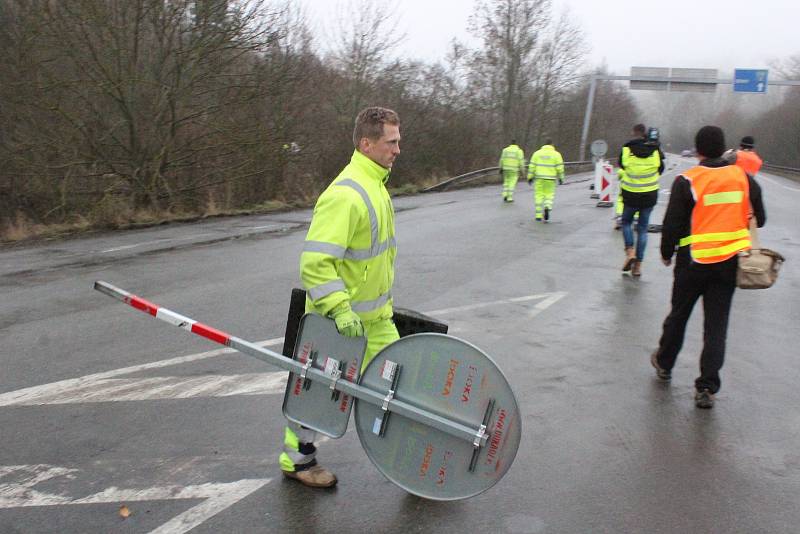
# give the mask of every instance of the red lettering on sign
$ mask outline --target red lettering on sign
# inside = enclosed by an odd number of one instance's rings
[[[432,444],[428,444],[425,449],[422,462],[420,465],[419,474],[420,478],[424,478],[429,470],[431,460],[434,448]]]
[[[457,368],[459,364],[459,361],[454,359],[450,359],[448,372],[442,393],[443,396],[449,396],[451,392]]]
[[[307,360],[313,346],[311,341],[305,343],[301,349],[300,353],[297,358],[300,363],[305,363]],[[302,379],[298,376],[295,381],[295,384],[293,390],[293,395],[297,396],[301,394],[302,388]]]
[[[494,460],[497,454],[500,443],[502,438],[505,419],[506,417],[506,413],[505,409],[499,409],[498,416],[489,445],[489,449],[487,456],[486,464],[491,464]]]
[[[468,368],[468,373],[466,381],[462,392],[461,401],[464,402],[468,402],[471,392],[474,378],[477,374],[477,368],[471,365]]]
[[[345,379],[353,383],[355,375],[358,369],[358,360],[356,359],[351,361],[345,374]],[[339,406],[340,412],[345,413],[351,400],[349,395],[342,395],[341,401]]]
[[[452,451],[445,451],[443,456],[443,460],[441,465],[438,469],[437,485],[445,485],[447,467],[447,463],[450,457],[452,457],[453,453]]]

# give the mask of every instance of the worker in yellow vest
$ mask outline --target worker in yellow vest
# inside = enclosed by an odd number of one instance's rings
[[[766,220],[760,185],[739,167],[722,158],[725,147],[724,134],[718,126],[705,126],[696,133],[695,142],[699,164],[678,176],[673,183],[662,229],[661,254],[664,265],[670,266],[676,254],[671,301],[673,307],[664,322],[658,349],[651,354],[651,362],[660,380],[671,380],[671,372],[683,343],[687,322],[697,300],[702,296],[704,319],[703,348],[700,358],[700,375],[695,381],[695,403],[698,408],[708,409],[713,407],[715,394],[720,390],[720,373],[725,358],[726,336],[732,298],[735,288],[739,252],[750,249],[749,216],[754,215],[758,227],[763,226]]]
[[[621,222],[626,257],[622,269],[625,273],[630,271],[632,276],[641,276],[641,268],[647,243],[649,219],[658,197],[659,179],[664,170],[664,155],[660,148],[657,129],[651,128],[649,133],[643,124],[636,124],[633,129],[635,138],[625,144],[622,149],[619,160],[620,196],[623,202]],[[632,225],[634,217],[638,212],[637,231],[635,247]]]
[[[516,140],[512,139],[511,144],[502,150],[498,166],[503,178],[503,188],[502,197],[504,202],[513,202],[513,196],[520,173],[524,173],[525,160],[523,150],[516,144]]]
[[[332,318],[340,334],[351,337],[367,336],[367,348],[362,370],[381,348],[400,338],[392,320],[393,312],[392,290],[396,250],[393,207],[386,185],[394,161],[400,152],[399,117],[393,110],[372,106],[361,111],[356,118],[353,140],[355,148],[349,163],[318,198],[300,259],[300,277],[307,293],[306,312],[315,313]],[[316,463],[315,432],[289,421],[285,430],[284,448],[278,461],[284,475],[311,487],[330,487],[337,483],[336,475]]]
[[[527,179],[529,184],[534,183],[535,221],[549,221],[554,201],[556,182],[563,185],[564,177],[564,168],[562,155],[556,150],[551,139],[547,139],[544,145],[531,156]]]

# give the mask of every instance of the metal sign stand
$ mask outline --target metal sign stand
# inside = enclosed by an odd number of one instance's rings
[[[474,496],[494,485],[507,471],[516,455],[521,435],[521,418],[516,400],[504,375],[489,356],[467,342],[442,334],[426,333],[407,336],[389,345],[376,355],[359,379],[358,372],[366,345],[365,338],[347,338],[339,335],[332,320],[311,314],[303,316],[292,359],[210,327],[148,301],[105,282],[97,281],[95,289],[159,319],[291,372],[283,405],[287,418],[332,437],[340,437],[346,430],[351,407],[354,403],[357,431],[368,456],[385,476],[409,492],[429,499],[452,500]]]

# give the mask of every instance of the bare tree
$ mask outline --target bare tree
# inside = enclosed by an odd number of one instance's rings
[[[491,97],[499,109],[501,134],[505,138],[521,134],[524,126],[520,122],[524,93],[530,84],[536,50],[550,16],[550,0],[485,0],[477,3],[470,19],[470,30],[483,40],[483,48],[479,53],[476,74],[484,79],[484,84],[491,88]]]

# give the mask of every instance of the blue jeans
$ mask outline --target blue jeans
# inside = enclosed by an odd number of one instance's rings
[[[625,247],[633,247],[634,243],[633,237],[632,224],[635,213],[639,213],[637,228],[636,251],[636,259],[641,262],[644,257],[644,253],[647,243],[649,219],[654,207],[644,208],[636,208],[625,205],[623,211],[621,218],[621,225]]]

